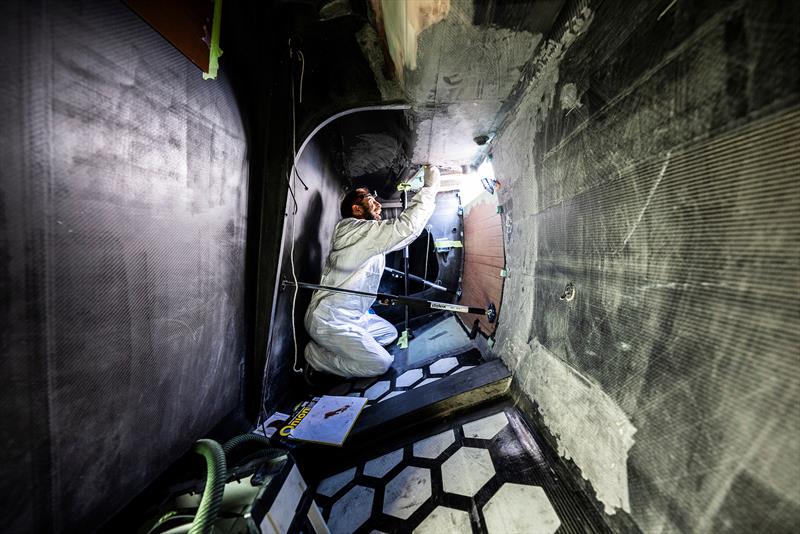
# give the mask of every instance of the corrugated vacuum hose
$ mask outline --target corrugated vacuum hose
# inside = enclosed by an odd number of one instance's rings
[[[259,457],[264,457],[272,455],[273,458],[277,456],[286,454],[285,449],[275,448],[271,439],[262,435],[251,433],[246,433],[230,439],[222,446],[225,453],[229,468],[237,465],[237,462],[231,463],[231,452],[244,443],[257,443],[263,447],[257,451]],[[245,458],[252,458],[252,455]]]
[[[162,516],[149,530],[148,534],[156,532],[171,532],[176,528],[181,527],[180,532],[187,532],[191,534],[208,534],[213,532],[213,527],[223,506],[225,486],[229,477],[238,475],[235,468],[245,462],[270,456],[269,460],[286,455],[286,451],[275,447],[268,437],[252,433],[235,436],[222,445],[212,439],[200,439],[194,445],[192,450],[206,458],[207,474],[205,487],[197,511],[193,517],[187,512],[172,511]],[[246,443],[254,443],[259,446],[257,452],[231,463],[228,458],[233,450]],[[192,519],[190,524],[186,519]]]
[[[194,445],[192,450],[206,458],[207,470],[206,484],[197,513],[188,534],[210,534],[211,532],[222,502],[227,475],[226,454],[222,447],[218,442],[208,439],[200,439]]]

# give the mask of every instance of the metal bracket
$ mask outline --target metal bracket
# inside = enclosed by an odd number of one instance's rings
[[[575,298],[576,294],[576,289],[573,282],[569,282],[565,287],[564,291],[559,298],[561,300],[567,301],[567,302],[571,301]]]
[[[496,321],[497,315],[497,311],[495,306],[494,303],[490,303],[487,308],[486,313],[489,323],[493,323]]]
[[[473,340],[477,337],[479,330],[479,326],[480,324],[478,319],[475,319],[470,332],[467,337],[471,340]]]

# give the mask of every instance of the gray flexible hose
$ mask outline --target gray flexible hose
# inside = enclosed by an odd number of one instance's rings
[[[211,534],[218,513],[221,506],[227,475],[226,456],[222,446],[218,442],[208,439],[201,439],[194,444],[193,451],[205,457],[207,466],[207,475],[206,484],[197,513],[188,534]]]

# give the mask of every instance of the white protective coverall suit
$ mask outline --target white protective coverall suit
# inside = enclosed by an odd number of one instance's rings
[[[316,370],[349,378],[377,376],[386,373],[393,361],[393,356],[382,347],[397,339],[397,331],[393,325],[377,315],[368,312],[375,298],[356,295],[318,291],[314,292],[304,319],[305,326],[312,339],[305,348],[305,360]],[[394,220],[369,220],[346,218],[340,221],[334,230],[330,252],[320,282],[324,285],[373,293],[377,292],[385,265],[385,254],[402,248],[414,241],[421,233],[435,208],[435,199],[439,185],[439,169],[427,167],[425,173],[425,185],[411,200],[408,207]]]

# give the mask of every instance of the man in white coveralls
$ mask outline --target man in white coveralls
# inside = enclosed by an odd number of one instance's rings
[[[385,254],[401,249],[412,242],[419,236],[433,212],[441,174],[437,167],[425,166],[424,171],[424,186],[411,200],[408,207],[394,220],[381,220],[381,205],[367,189],[360,188],[348,193],[341,204],[342,220],[338,222],[334,231],[330,250],[321,279],[321,285],[372,293],[377,292],[385,265]],[[399,336],[393,325],[369,310],[375,299],[371,297],[317,290],[313,295],[304,319],[306,328],[312,339],[305,348],[305,359],[313,370],[349,378],[378,376],[386,372],[393,362],[393,356],[383,348]]]

